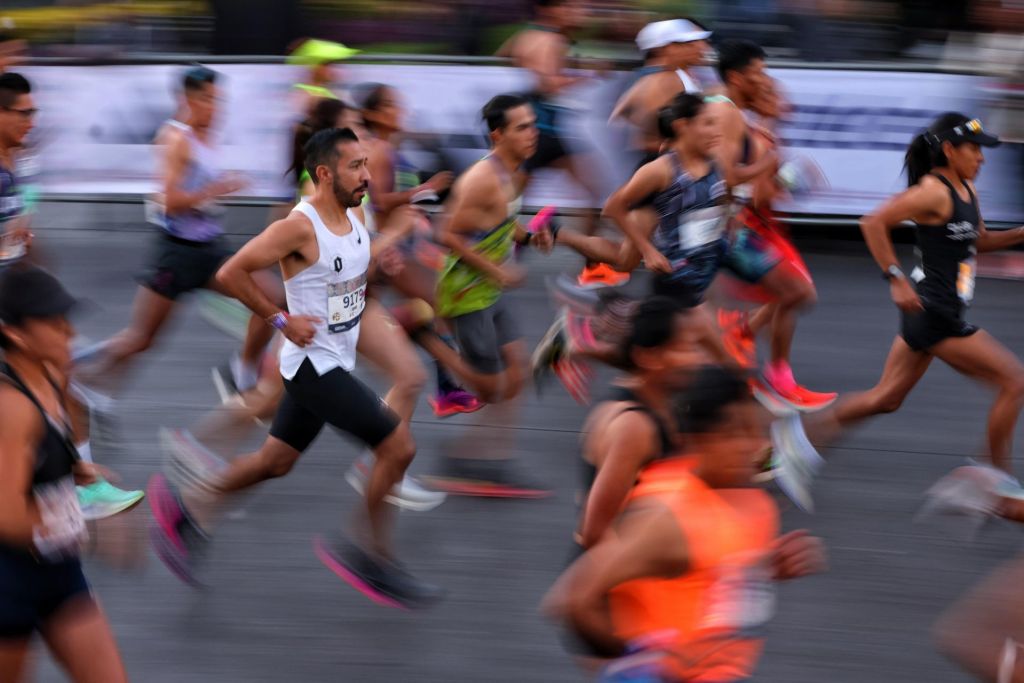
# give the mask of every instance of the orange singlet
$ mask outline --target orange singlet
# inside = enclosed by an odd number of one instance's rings
[[[690,567],[684,575],[671,579],[645,579],[628,582],[615,588],[610,595],[610,607],[618,636],[627,641],[662,632],[675,632],[666,662],[678,679],[694,683],[720,683],[741,680],[751,675],[762,650],[762,628],[774,614],[774,579],[769,557],[779,530],[778,509],[769,495],[758,489],[712,489],[692,473],[692,462],[681,458],[659,462],[645,469],[630,499],[654,499],[669,507],[687,544]]]

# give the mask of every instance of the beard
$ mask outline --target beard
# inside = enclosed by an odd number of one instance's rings
[[[364,184],[359,186],[350,191],[342,187],[337,176],[334,176],[332,183],[332,191],[335,198],[339,205],[348,208],[355,208],[361,205],[361,198],[356,200],[355,195],[358,192],[365,192],[368,187]]]

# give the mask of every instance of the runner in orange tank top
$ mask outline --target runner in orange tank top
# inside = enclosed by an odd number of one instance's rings
[[[778,509],[770,496],[749,484],[756,471],[756,458],[765,445],[765,428],[745,380],[728,370],[712,366],[700,372],[678,408],[691,438],[691,457],[660,461],[645,469],[615,530],[582,557],[560,579],[545,601],[549,611],[566,622],[594,651],[615,659],[604,668],[599,680],[610,682],[639,681],[693,683],[731,683],[749,678],[761,653],[763,636],[760,631],[774,613],[774,581],[808,575],[824,568],[824,552],[820,542],[801,530],[779,537]]]

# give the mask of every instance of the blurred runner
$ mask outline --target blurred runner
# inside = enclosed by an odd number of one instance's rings
[[[579,0],[535,0],[535,18],[529,26],[512,37],[499,50],[498,55],[511,58],[517,66],[528,70],[533,74],[535,82],[529,98],[537,119],[539,137],[536,151],[524,165],[523,170],[529,175],[542,168],[556,168],[567,172],[590,197],[592,206],[599,206],[604,193],[598,177],[593,153],[573,129],[574,110],[563,102],[567,91],[590,79],[589,75],[569,75],[567,62],[572,41],[569,34],[581,27],[586,17],[585,5]],[[580,284],[595,286],[613,286],[628,281],[628,275],[615,270],[606,264],[588,261],[579,279]],[[599,211],[587,210],[584,233],[594,235],[599,228]]]
[[[709,97],[708,101],[724,135],[714,157],[741,204],[739,216],[740,225],[731,238],[732,271],[741,280],[764,289],[771,298],[773,307],[763,311],[752,326],[739,314],[724,313],[720,321],[724,326],[726,345],[742,364],[755,364],[754,333],[770,321],[772,330],[771,359],[763,371],[764,383],[774,396],[758,396],[766,401],[777,397],[793,408],[800,410],[819,410],[835,400],[837,394],[812,392],[798,385],[793,378],[789,357],[798,311],[815,303],[816,293],[809,273],[791,245],[780,236],[769,214],[767,219],[751,206],[756,185],[761,180],[771,181],[778,170],[779,154],[773,137],[762,133],[747,123],[745,111],[772,86],[765,70],[765,53],[761,47],[748,41],[730,39],[719,46],[718,71],[726,93]]]
[[[84,683],[128,681],[110,626],[84,576],[79,558],[83,543],[89,536],[74,484],[91,482],[98,476],[95,466],[78,458],[68,417],[67,398],[61,389],[71,365],[70,344],[74,331],[67,317],[76,301],[52,275],[34,266],[19,263],[0,274],[0,343],[5,357],[0,367],[0,543],[0,680],[11,683],[34,679],[28,672],[31,642],[36,633],[42,636],[52,654],[73,681]]]
[[[424,183],[420,183],[418,171],[405,157],[399,149],[404,113],[397,91],[387,85],[378,85],[368,92],[363,107],[363,115],[370,138],[367,144],[371,173],[370,200],[378,220],[383,224],[394,209],[418,201],[436,201],[451,186],[453,175],[447,171],[437,173]],[[402,242],[399,253],[403,261],[402,271],[387,278],[387,283],[407,299],[395,312],[400,318],[415,317],[422,301],[434,307],[439,268],[443,262],[443,252],[434,242],[433,227],[425,215],[418,225],[418,232]],[[442,363],[435,360],[436,392],[427,399],[437,416],[443,418],[458,414],[474,412],[483,407],[483,403],[456,383]],[[394,377],[398,382],[422,376],[423,372],[420,361],[411,354],[410,361],[415,359],[415,367],[395,367]],[[435,321],[435,330],[450,347],[455,346],[444,321]],[[421,385],[413,393],[412,402],[418,396]]]
[[[337,99],[352,103],[346,92],[337,89],[342,79],[339,76],[337,64],[359,54],[360,50],[348,47],[343,44],[319,39],[308,39],[301,42],[287,57],[286,63],[308,68],[306,82],[296,83],[295,88],[299,95],[297,110],[300,114],[300,120],[307,118],[322,99]]]
[[[936,357],[959,372],[992,387],[997,393],[987,423],[987,460],[1005,475],[999,489],[1000,496],[1024,500],[1024,491],[1012,474],[1012,437],[1024,400],[1024,366],[1016,355],[984,331],[966,321],[966,312],[974,297],[976,254],[1024,244],[1024,228],[994,232],[986,230],[973,182],[985,160],[981,148],[998,146],[998,138],[984,131],[979,121],[952,111],[937,118],[926,131],[914,137],[905,155],[909,189],[895,196],[861,221],[862,233],[901,314],[901,332],[894,340],[878,383],[867,391],[845,395],[809,426],[809,431],[822,440],[871,416],[896,411]],[[802,456],[801,450],[784,447],[798,421],[793,419],[777,424],[783,468],[789,470],[795,490],[788,493],[811,508],[809,485],[820,463]],[[908,278],[900,267],[889,232],[908,221],[915,222],[918,262]]]
[[[416,450],[407,425],[352,373],[365,303],[366,280],[372,263],[370,237],[362,222],[360,204],[369,182],[366,152],[350,129],[328,129],[315,134],[307,146],[306,168],[312,169],[316,190],[309,200],[300,202],[289,217],[270,226],[233,256],[216,275],[226,288],[286,337],[279,362],[287,391],[261,450],[235,459],[225,466],[209,459],[176,465],[189,484],[176,492],[162,474],[151,479],[152,505],[158,525],[157,550],[164,562],[185,581],[195,582],[195,561],[217,516],[217,504],[229,495],[288,473],[326,424],[352,435],[374,450],[376,459],[365,493],[369,525],[363,541],[315,542],[317,556],[337,575],[376,602],[395,607],[422,607],[441,596],[437,588],[413,578],[393,561],[390,546],[390,528],[385,497],[401,479]],[[251,275],[280,261],[285,281],[289,312],[282,311],[262,293]]]
[[[658,112],[680,92],[699,94],[702,87],[691,70],[703,62],[711,33],[689,20],[677,19],[651,23],[644,27],[636,37],[637,46],[645,56],[645,66],[640,70],[641,78],[617,101],[608,122],[625,121],[635,128],[632,143],[640,158],[637,168],[653,160],[661,153],[664,140],[658,129]]]
[[[799,530],[780,537],[778,508],[768,494],[750,486],[766,441],[763,424],[745,379],[731,371],[714,366],[700,370],[679,405],[676,418],[685,428],[692,457],[657,461],[642,472],[626,508],[611,531],[565,572],[546,599],[547,610],[565,621],[597,657],[613,658],[598,678],[603,681],[697,682],[729,683],[749,679],[763,650],[764,629],[775,613],[775,581],[805,576],[825,569],[824,551],[820,541]]]
[[[699,332],[692,323],[692,313],[670,298],[654,297],[640,304],[632,320],[632,329],[621,349],[621,365],[628,373],[613,382],[607,399],[594,407],[583,428],[582,455],[582,512],[575,541],[580,552],[598,542],[618,515],[641,470],[653,461],[677,455],[680,444],[672,412],[672,399],[676,392],[684,388],[692,370],[707,359],[699,347]]]
[[[414,337],[490,406],[491,421],[503,426],[515,423],[516,404],[526,378],[526,351],[512,305],[507,301],[505,290],[524,285],[527,272],[512,260],[514,246],[532,244],[543,251],[550,249],[550,233],[529,233],[518,222],[526,178],[520,167],[535,153],[538,136],[536,118],[527,98],[506,94],[493,97],[481,111],[491,136],[491,153],[468,169],[453,185],[439,242],[450,249],[439,278],[436,297],[438,314],[447,320],[462,353],[456,352],[430,330],[424,329]],[[441,473],[428,481],[452,494],[531,498],[547,495],[550,491],[513,469],[509,444],[502,443],[491,429],[485,438],[467,439],[456,457],[447,457]]]
[[[222,172],[219,151],[213,142],[211,129],[216,116],[220,94],[217,73],[203,66],[194,66],[183,74],[183,90],[188,112],[184,121],[170,120],[162,130],[159,142],[165,147],[162,169],[162,195],[150,205],[151,219],[163,228],[156,235],[148,271],[142,279],[134,305],[132,321],[127,328],[110,339],[80,353],[77,358],[76,391],[95,412],[111,417],[116,413],[113,400],[105,394],[115,392],[125,377],[130,360],[150,348],[176,308],[180,296],[198,289],[208,288],[223,293],[223,289],[214,278],[216,271],[231,253],[224,241],[219,199],[242,188],[245,182],[236,175]],[[273,332],[259,320],[250,317],[246,339],[240,354],[232,360],[232,380],[241,391],[252,388],[257,380],[260,360]],[[268,290],[273,291],[273,283],[264,281]]]

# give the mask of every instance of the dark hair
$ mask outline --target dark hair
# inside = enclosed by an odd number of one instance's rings
[[[908,186],[914,186],[934,168],[948,166],[948,160],[942,150],[941,145],[934,136],[970,121],[969,117],[957,112],[946,112],[938,117],[927,129],[914,137],[906,150],[904,167],[908,177]],[[963,145],[966,141],[950,141],[955,146]]]
[[[704,107],[704,97],[681,91],[670,102],[659,110],[657,120],[659,134],[663,138],[673,140],[676,136],[673,125],[676,120],[683,119],[694,119]]]
[[[358,142],[358,137],[350,128],[339,128],[333,127],[316,132],[305,145],[303,152],[305,168],[315,185],[319,182],[316,176],[316,168],[322,164],[333,168],[336,164],[339,157],[338,144],[342,142]]]
[[[507,125],[507,113],[510,109],[529,104],[529,100],[522,95],[514,94],[499,94],[487,102],[482,109],[482,117],[486,124],[489,131],[492,132],[502,129]]]
[[[331,98],[319,98],[307,119],[300,123],[296,128],[293,140],[292,164],[286,173],[293,173],[299,175],[304,167],[305,153],[305,146],[316,133],[322,130],[336,127],[338,119],[347,109],[346,105],[340,100]]]
[[[182,84],[183,88],[186,93],[199,91],[207,84],[215,84],[219,77],[217,72],[203,65],[196,64],[186,70],[183,76]]]
[[[650,349],[657,348],[669,342],[675,334],[677,316],[686,310],[672,298],[663,296],[656,296],[643,301],[633,314],[630,330],[623,340],[619,350],[619,364],[623,369],[632,370],[637,367],[633,358],[634,351],[638,349]]]
[[[743,70],[756,60],[763,60],[766,56],[765,51],[757,44],[748,40],[738,40],[734,39],[722,42],[718,49],[718,63],[717,68],[720,79],[727,84],[727,77],[730,72]]]
[[[368,111],[377,111],[379,110],[387,92],[392,90],[391,86],[384,84],[374,84],[365,94],[362,105],[362,109]]]
[[[569,0],[534,0],[534,4],[535,8],[540,8],[555,7],[566,3]]]
[[[5,73],[0,73],[0,107],[12,107],[19,96],[31,93],[31,86],[28,80],[20,74],[13,72],[7,72]]]
[[[687,389],[676,396],[673,402],[673,415],[682,434],[697,434],[709,432],[722,421],[725,409],[731,405],[752,399],[752,393],[746,378],[736,370],[715,365],[701,367],[693,376]]]

